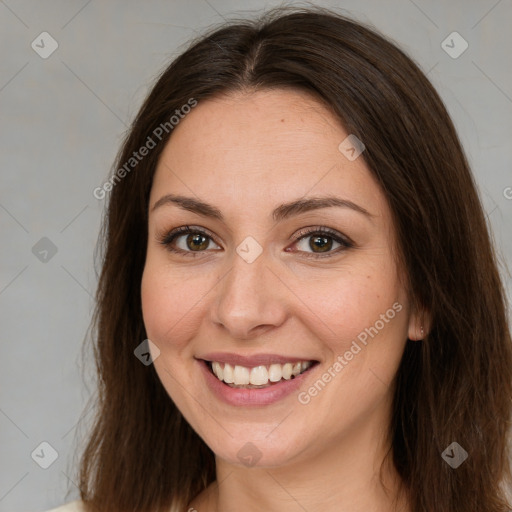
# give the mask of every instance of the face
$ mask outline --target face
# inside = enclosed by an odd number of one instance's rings
[[[240,465],[278,466],[311,459],[365,432],[370,436],[387,428],[392,386],[407,337],[416,337],[416,320],[411,312],[394,253],[394,232],[389,206],[361,157],[355,158],[348,142],[339,147],[349,134],[323,106],[305,93],[277,90],[235,94],[201,102],[177,125],[159,160],[150,195],[147,255],[141,287],[143,314],[148,337],[160,352],[153,362],[161,382],[189,423],[221,460]]]

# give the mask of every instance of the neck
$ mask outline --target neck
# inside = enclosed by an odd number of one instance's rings
[[[252,512],[264,510],[271,512],[290,512],[300,510],[331,512],[409,512],[405,500],[398,495],[400,480],[390,459],[385,457],[390,445],[382,431],[366,423],[366,426],[354,425],[349,436],[345,431],[343,439],[334,438],[327,451],[314,452],[315,447],[311,447],[311,452],[299,454],[290,464],[273,467],[257,467],[249,468],[231,464],[217,457],[217,478],[205,492],[200,500],[192,502],[198,511],[212,511],[233,512],[241,510]]]

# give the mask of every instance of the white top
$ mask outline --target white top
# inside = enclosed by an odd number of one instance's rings
[[[83,512],[82,500],[76,500],[68,503],[56,508],[52,509],[46,512]]]

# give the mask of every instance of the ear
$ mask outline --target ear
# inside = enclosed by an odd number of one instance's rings
[[[409,318],[408,335],[408,339],[415,341],[421,341],[427,337],[431,329],[431,317],[430,313],[424,309],[418,309],[412,312]]]

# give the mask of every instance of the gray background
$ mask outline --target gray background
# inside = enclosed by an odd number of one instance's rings
[[[104,202],[93,198],[92,191],[104,182],[126,129],[140,105],[153,78],[191,37],[225,18],[254,14],[283,2],[218,0],[134,1],[108,0],[44,1],[0,0],[0,171],[1,175],[0,198],[1,256],[0,279],[1,350],[0,367],[0,512],[42,511],[63,503],[69,487],[68,500],[78,498],[73,457],[84,429],[75,426],[94,387],[93,365],[83,371],[81,348],[91,316],[96,279],[93,257]],[[512,261],[512,181],[511,162],[512,76],[509,51],[512,46],[512,0],[435,1],[415,0],[348,0],[315,3],[345,9],[352,17],[370,23],[397,42],[419,63],[440,93],[453,118],[475,174],[504,267]],[[440,44],[455,30],[470,44],[467,50],[457,58],[450,57]],[[45,60],[30,45],[45,30],[58,42],[58,49]],[[33,459],[49,462],[49,450],[38,446],[47,441],[59,454],[49,469],[42,469]],[[39,252],[48,248],[47,237],[57,250],[56,254]],[[504,280],[510,297],[512,282],[503,269]]]

